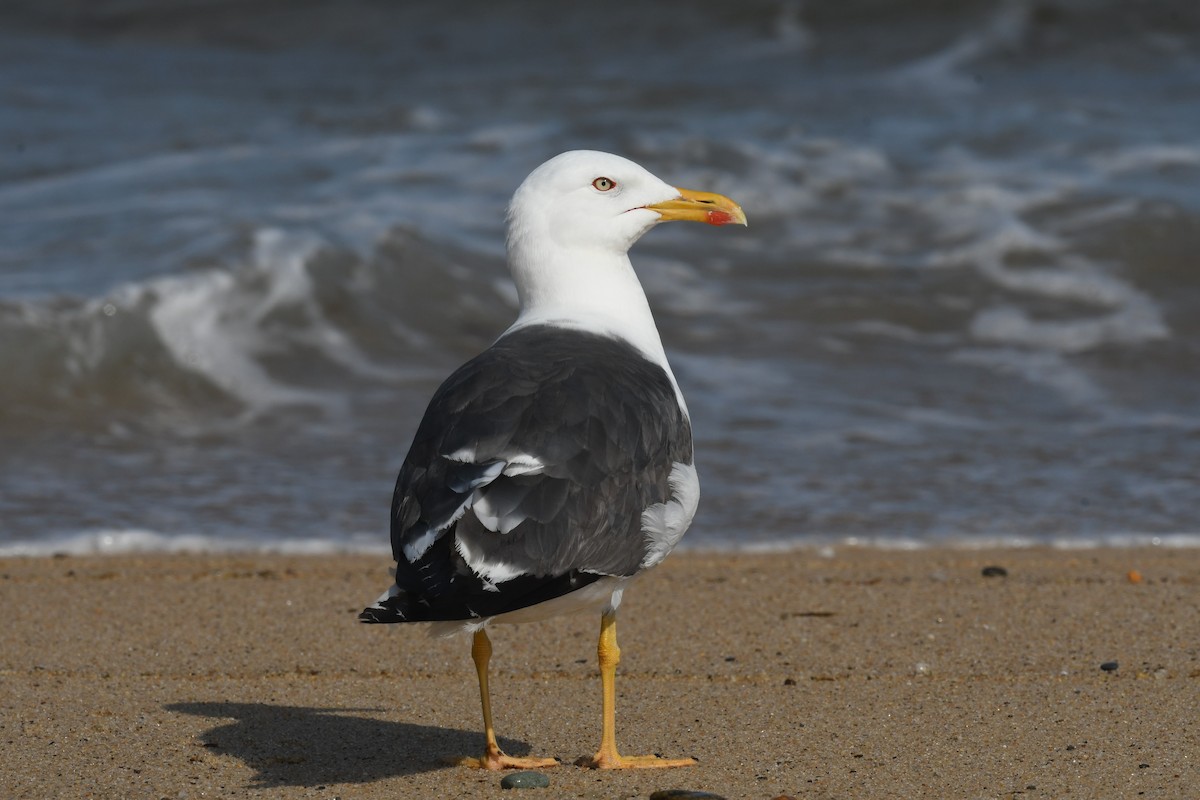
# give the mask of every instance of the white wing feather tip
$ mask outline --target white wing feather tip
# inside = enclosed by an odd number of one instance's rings
[[[699,483],[697,473],[693,465],[675,462],[667,481],[673,496],[665,502],[653,504],[645,509],[642,515],[642,528],[646,538],[647,552],[641,564],[643,568],[649,568],[661,562],[677,544],[688,528],[697,510],[699,499]]]

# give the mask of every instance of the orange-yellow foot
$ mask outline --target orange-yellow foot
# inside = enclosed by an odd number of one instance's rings
[[[629,769],[652,768],[667,768],[691,766],[697,763],[694,758],[668,759],[654,755],[640,756],[622,756],[616,753],[606,754],[601,752],[590,758],[584,757],[575,762],[577,766],[598,769]]]
[[[552,767],[558,765],[559,761],[553,758],[521,757],[515,757],[509,756],[498,750],[494,752],[487,752],[483,757],[465,757],[452,759],[452,763],[459,766],[497,771],[508,769],[536,769]]]

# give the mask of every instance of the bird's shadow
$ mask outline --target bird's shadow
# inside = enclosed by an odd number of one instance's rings
[[[468,731],[408,723],[387,721],[359,715],[376,709],[312,708],[258,703],[186,702],[165,705],[167,711],[232,721],[217,725],[201,734],[198,742],[215,754],[230,754],[255,770],[253,787],[303,786],[310,787],[341,783],[360,783],[430,771],[447,767],[447,757],[483,753],[482,731]],[[504,738],[499,742],[503,750],[515,755],[527,754],[530,746],[523,742]]]

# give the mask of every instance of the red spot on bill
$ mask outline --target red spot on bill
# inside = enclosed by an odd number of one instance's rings
[[[711,210],[707,212],[707,224],[719,226],[729,224],[734,221],[734,216],[726,211],[718,210]]]

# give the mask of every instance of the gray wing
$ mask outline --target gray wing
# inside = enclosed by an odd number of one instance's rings
[[[671,499],[670,475],[675,463],[692,463],[691,428],[664,370],[622,340],[538,325],[508,335],[450,376],[433,398],[398,477],[392,508],[392,542],[398,570],[391,606],[403,619],[458,619],[499,614],[565,594],[604,575],[631,576],[641,569],[649,548],[641,517],[647,508]]]

